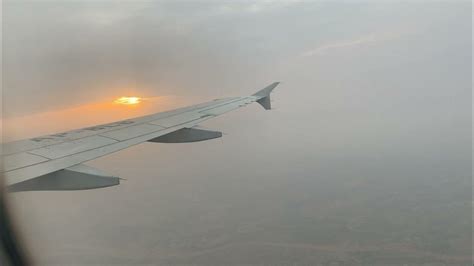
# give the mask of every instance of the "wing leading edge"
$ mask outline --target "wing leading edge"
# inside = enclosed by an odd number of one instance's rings
[[[51,190],[74,190],[91,189],[111,186],[120,184],[120,178],[111,176],[82,164],[87,161],[145,142],[178,143],[201,141],[222,137],[222,132],[199,129],[194,126],[204,121],[255,102],[259,103],[266,110],[271,109],[270,98],[271,91],[280,83],[276,82],[250,96],[220,99],[205,103],[179,109],[121,121],[31,139],[3,144],[3,174],[7,188],[12,191]]]

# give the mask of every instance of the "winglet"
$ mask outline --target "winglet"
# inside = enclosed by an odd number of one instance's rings
[[[264,109],[268,110],[272,109],[271,108],[270,94],[275,87],[279,85],[280,82],[275,82],[270,85],[252,95],[253,96],[255,96],[259,98],[257,101]]]

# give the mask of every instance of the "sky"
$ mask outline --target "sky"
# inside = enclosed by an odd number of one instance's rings
[[[225,132],[223,139],[186,145],[144,144],[89,162],[94,166],[128,179],[118,187],[80,192],[35,192],[10,194],[32,252],[42,264],[181,264],[214,265],[298,263],[302,265],[333,262],[398,264],[391,259],[394,255],[409,263],[464,263],[471,259],[472,190],[471,169],[472,8],[470,1],[90,1],[18,1],[3,1],[3,137],[7,140],[37,136],[166,110],[222,97],[249,95],[275,81],[282,82],[272,95],[274,110],[264,111],[257,104],[207,122],[203,126]],[[139,96],[151,99],[134,108],[109,104],[116,98],[125,95]],[[333,232],[332,237],[324,236],[324,231]]]

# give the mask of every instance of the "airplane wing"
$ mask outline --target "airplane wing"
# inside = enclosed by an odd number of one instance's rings
[[[270,98],[270,93],[280,83],[276,82],[250,96],[220,99],[209,102],[174,110],[116,122],[50,135],[3,144],[3,167],[2,171],[5,178],[5,183],[9,191],[56,190],[77,190],[98,188],[116,185],[120,184],[120,178],[106,174],[99,170],[83,164],[85,162],[129,147],[144,142],[177,143],[201,141],[221,137],[222,132],[199,129],[194,127],[204,121],[255,102],[263,106],[266,110],[271,109]]]

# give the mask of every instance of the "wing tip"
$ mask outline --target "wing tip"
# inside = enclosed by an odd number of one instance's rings
[[[273,90],[276,87],[280,84],[279,80],[278,82],[274,82],[263,89],[260,90],[251,96],[255,96],[258,97],[257,101],[264,109],[269,110],[271,109],[270,94]]]
[[[277,87],[280,83],[280,81],[276,81],[278,82],[274,82],[266,87],[253,94],[252,96],[256,96],[261,98],[268,97],[275,87]]]

